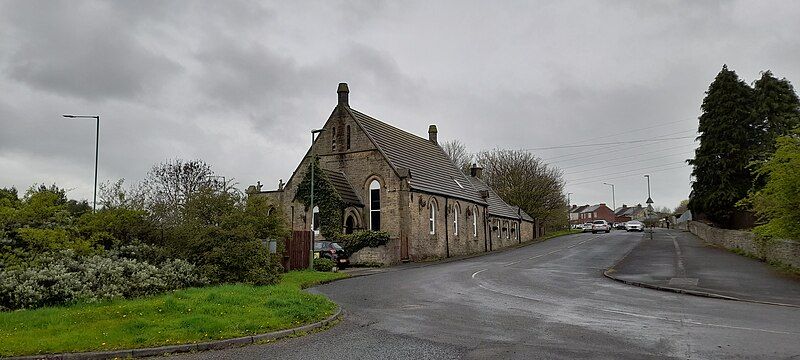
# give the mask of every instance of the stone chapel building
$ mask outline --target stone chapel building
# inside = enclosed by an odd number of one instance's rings
[[[372,262],[388,264],[469,254],[494,250],[533,240],[541,231],[538,222],[518,208],[509,205],[489,188],[481,178],[481,169],[473,165],[470,176],[463,174],[437,143],[437,125],[430,125],[427,139],[402,130],[353,109],[349,104],[349,90],[346,82],[338,85],[338,102],[312,146],[287,182],[276,190],[251,192],[251,196],[267,196],[278,206],[282,207],[292,230],[309,230],[315,214],[295,199],[296,189],[308,170],[312,154],[319,158],[320,166],[342,200],[342,231],[346,233],[366,229],[388,232],[392,237],[387,245],[376,248],[366,248],[351,256],[351,262]]]

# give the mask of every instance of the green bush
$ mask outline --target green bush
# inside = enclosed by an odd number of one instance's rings
[[[122,257],[117,252],[108,252],[100,255],[80,256],[70,249],[42,255],[26,267],[20,268],[0,270],[0,310],[28,308],[66,304],[77,301],[89,302],[122,298],[129,298],[157,294],[165,291],[206,284],[205,279],[197,276],[194,265],[179,259],[169,259],[157,265],[133,259]]]
[[[352,254],[366,247],[377,247],[386,244],[391,236],[388,233],[380,231],[363,230],[365,231],[360,231],[350,234],[341,234],[336,237],[336,242],[343,247],[347,254]]]
[[[313,260],[314,270],[322,272],[330,272],[335,267],[335,263],[333,260],[326,258],[318,258]]]

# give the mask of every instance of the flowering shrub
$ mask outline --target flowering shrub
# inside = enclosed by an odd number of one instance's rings
[[[27,267],[0,270],[0,309],[5,310],[57,305],[78,301],[98,301],[150,295],[181,288],[206,284],[206,280],[197,276],[194,266],[184,260],[176,259],[167,260],[155,266],[147,262],[119,256],[115,251],[85,257],[77,256],[71,249],[59,252],[45,254]]]

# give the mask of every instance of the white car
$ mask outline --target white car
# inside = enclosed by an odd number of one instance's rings
[[[625,226],[625,230],[628,232],[633,231],[637,231],[641,232],[644,231],[644,224],[638,221],[633,220],[635,221],[630,221],[626,222]]]
[[[592,223],[587,222],[582,225],[582,231],[585,232],[592,231]]]
[[[596,233],[602,231],[609,233],[611,229],[611,227],[609,223],[605,220],[596,220],[594,221],[593,221],[591,229],[592,233]]]

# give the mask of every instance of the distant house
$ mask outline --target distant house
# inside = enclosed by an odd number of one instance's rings
[[[482,179],[482,170],[474,165],[470,175],[465,175],[450,159],[439,145],[437,126],[429,125],[427,139],[405,131],[351,108],[349,104],[349,90],[347,84],[341,82],[338,89],[338,103],[325,123],[323,129],[288,181],[272,191],[255,190],[249,195],[266,197],[282,208],[292,230],[319,229],[319,208],[309,209],[295,196],[308,170],[312,156],[318,157],[323,173],[341,199],[342,232],[349,233],[362,229],[389,232],[390,239],[387,245],[376,248],[366,248],[351,256],[352,262],[374,262],[387,264],[469,254],[494,250],[533,240],[540,232],[538,222],[517,208],[512,207],[490,189]]]
[[[586,205],[580,206],[576,205],[572,205],[569,212],[569,221],[571,225],[584,223],[585,222],[580,219],[580,212],[586,208],[590,206],[588,204]]]
[[[608,207],[605,203],[601,203],[596,205],[585,205],[583,209],[578,213],[578,218],[581,223],[590,222],[596,220],[605,220],[612,224],[615,220],[615,215],[613,210]]]
[[[629,207],[623,203],[622,207],[615,209],[615,222],[625,222],[633,220],[643,221],[647,216],[647,209],[640,204],[634,207]]]

